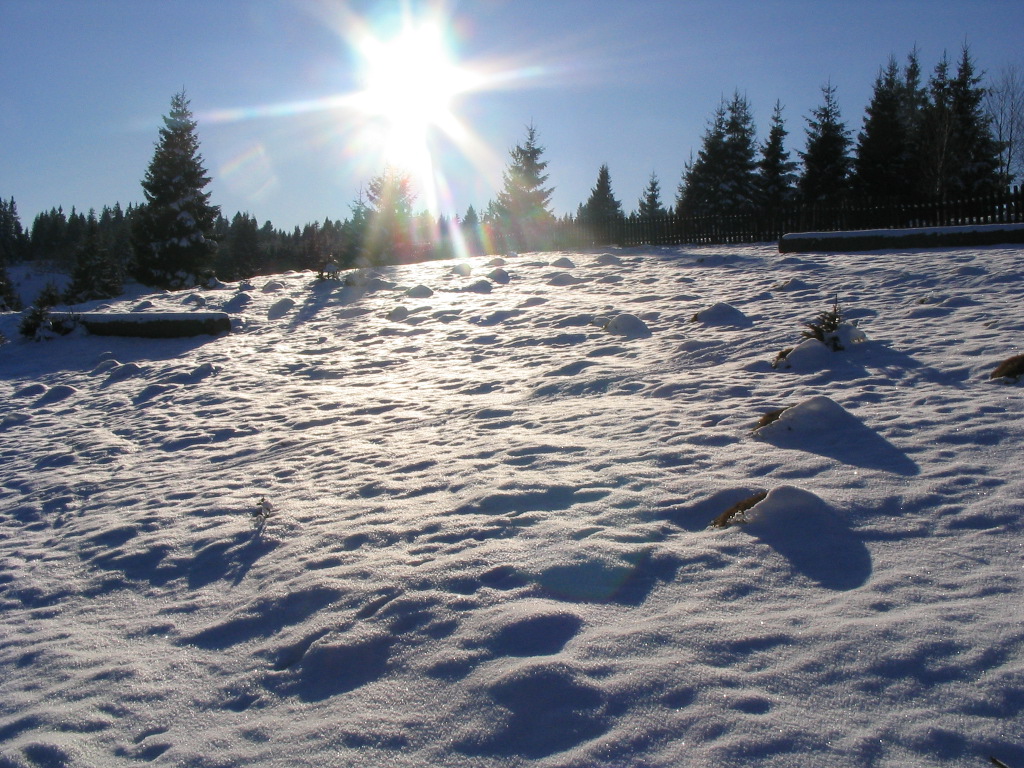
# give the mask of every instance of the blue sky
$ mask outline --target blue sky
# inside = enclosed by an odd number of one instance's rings
[[[635,204],[652,171],[658,174],[666,202],[673,198],[686,160],[698,150],[706,122],[721,98],[738,89],[747,95],[763,136],[776,99],[784,105],[791,153],[803,147],[805,118],[820,102],[823,83],[835,84],[844,119],[857,132],[876,74],[892,53],[902,62],[916,44],[926,74],[946,50],[954,61],[966,41],[979,67],[993,74],[1011,63],[1023,67],[1024,4],[1016,0],[848,0],[711,0],[641,1],[477,0],[473,2],[321,2],[317,0],[0,0],[0,72],[0,198],[15,198],[24,225],[50,206],[84,209],[142,201],[140,181],[151,158],[159,124],[173,94],[185,87],[195,116],[214,200],[228,217],[241,210],[281,228],[348,216],[360,187],[386,163],[372,120],[346,99],[366,86],[360,40],[388,40],[401,13],[442,24],[450,64],[479,78],[478,88],[455,96],[449,111],[459,130],[457,138],[431,128],[433,172],[419,199],[460,215],[470,203],[480,209],[496,194],[509,149],[524,138],[526,124],[534,123],[546,152],[556,213],[573,212],[588,196],[602,162],[610,167],[613,190],[628,212]]]

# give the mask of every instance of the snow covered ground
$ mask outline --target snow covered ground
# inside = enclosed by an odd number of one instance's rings
[[[984,766],[992,756],[1024,768],[1024,471],[1024,390],[1020,383],[988,380],[998,361],[1022,352],[1021,249],[1001,248],[784,256],[768,245],[541,254],[398,267],[347,285],[306,274],[273,275],[217,290],[156,294],[107,303],[111,310],[228,311],[237,325],[232,335],[166,341],[77,335],[39,344],[18,338],[16,315],[0,320],[0,506],[0,765],[6,766],[636,766]],[[866,338],[839,352],[803,348],[776,370],[776,354],[801,342],[801,324],[832,308],[834,296]],[[709,523],[739,501],[767,492],[737,526],[709,528]],[[753,434],[762,415],[796,405]]]

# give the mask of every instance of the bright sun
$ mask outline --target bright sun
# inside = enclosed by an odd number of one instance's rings
[[[475,87],[474,78],[469,72],[456,66],[441,27],[432,23],[407,21],[399,33],[386,40],[368,36],[357,46],[362,58],[363,89],[357,99],[360,110],[369,118],[377,133],[376,140],[387,163],[406,170],[422,180],[432,176],[430,141],[432,132],[436,129],[453,136],[459,132],[459,123],[451,111],[455,98]]]

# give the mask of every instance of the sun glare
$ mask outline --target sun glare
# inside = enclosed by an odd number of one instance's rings
[[[341,74],[351,89],[318,98],[211,111],[201,117],[217,123],[310,115],[306,125],[315,127],[312,140],[332,146],[340,174],[366,182],[389,166],[412,177],[416,208],[436,215],[464,209],[467,201],[454,197],[479,178],[498,178],[505,156],[484,142],[479,133],[459,115],[460,98],[474,93],[515,88],[536,82],[543,68],[535,63],[526,68],[514,61],[479,61],[467,66],[457,57],[458,27],[440,0],[435,7],[426,2],[415,9],[403,3],[397,15],[363,15],[338,2],[309,0],[308,7],[319,22],[335,32],[350,54],[346,63],[351,69]],[[241,170],[259,170],[246,155],[236,160],[238,183],[242,183]],[[259,159],[272,176],[272,153],[266,149]]]
[[[375,132],[374,142],[387,163],[411,173],[422,188],[434,181],[432,142],[436,131],[454,138],[463,132],[452,110],[456,97],[473,89],[476,84],[472,74],[456,65],[442,28],[436,23],[406,21],[399,32],[390,38],[382,39],[369,34],[357,45],[362,61],[362,89],[355,102],[368,120],[368,128]]]

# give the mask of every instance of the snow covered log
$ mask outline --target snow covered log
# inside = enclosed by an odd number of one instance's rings
[[[159,338],[191,337],[205,334],[216,335],[231,331],[230,318],[228,314],[219,312],[196,312],[174,313],[159,312],[147,313],[82,313],[76,317],[89,333],[96,335]]]
[[[866,251],[899,248],[921,248],[971,246],[1024,243],[1024,224],[992,224],[938,227],[840,231],[836,232],[809,232],[785,234],[779,241],[780,253],[807,252],[837,252]]]

